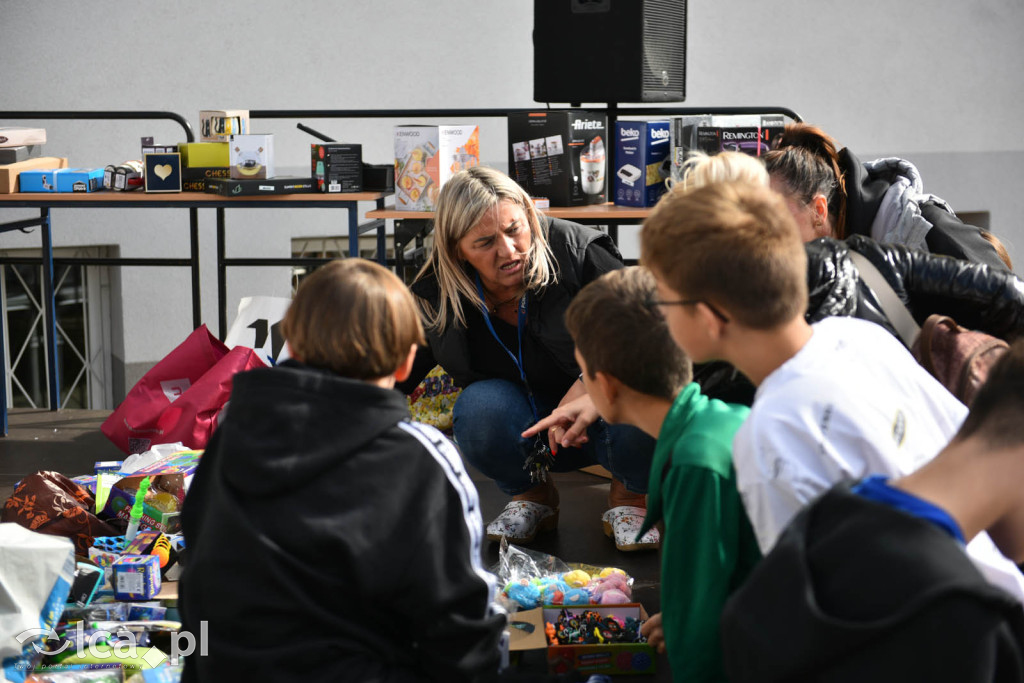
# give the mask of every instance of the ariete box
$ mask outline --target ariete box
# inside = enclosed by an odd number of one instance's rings
[[[611,143],[608,138],[607,117],[604,113],[571,110],[567,111],[545,111],[511,113],[508,119],[510,174],[532,197],[548,198],[551,207],[561,207],[605,203],[607,199],[607,156]]]
[[[654,206],[666,190],[663,166],[670,153],[670,125],[668,121],[620,121],[615,124],[616,144],[614,188],[613,198],[616,205],[644,207]]]
[[[394,130],[396,210],[431,211],[435,209],[441,186],[457,172],[480,164],[479,127],[471,124],[435,126],[420,125],[396,126]]]

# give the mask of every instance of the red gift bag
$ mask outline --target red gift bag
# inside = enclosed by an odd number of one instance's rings
[[[127,454],[145,452],[155,444],[181,442],[188,448],[203,449],[216,425],[217,415],[229,398],[234,374],[266,365],[251,348],[239,347],[230,350],[203,326],[199,328],[140,379],[122,402],[101,427],[101,431],[119,448]]]

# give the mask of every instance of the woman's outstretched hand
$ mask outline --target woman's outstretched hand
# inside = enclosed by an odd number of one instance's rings
[[[579,447],[588,441],[587,428],[600,417],[590,397],[584,390],[582,394],[571,399],[568,393],[561,404],[548,416],[542,419],[521,434],[526,439],[546,430],[548,431],[548,441],[553,455],[557,453],[559,447]]]

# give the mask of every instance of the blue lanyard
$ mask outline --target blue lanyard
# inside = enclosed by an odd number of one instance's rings
[[[522,331],[526,321],[528,298],[525,292],[519,303],[518,310],[517,339],[518,343],[518,356],[512,352],[499,338],[494,328],[486,307],[482,283],[478,274],[476,274],[476,283],[484,319],[489,331],[500,346],[508,355],[518,370],[522,381],[526,389],[528,399],[536,422],[540,420],[532,391],[526,378],[522,356]]]

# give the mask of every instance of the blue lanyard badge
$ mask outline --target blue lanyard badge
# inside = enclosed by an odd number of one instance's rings
[[[532,411],[536,422],[540,420],[532,391],[526,378],[522,356],[522,331],[526,321],[528,302],[528,297],[525,293],[519,302],[518,311],[517,338],[518,346],[518,354],[514,354],[499,338],[494,328],[486,307],[483,289],[479,275],[476,274],[476,283],[484,319],[489,331],[500,346],[508,355],[516,367],[524,384]]]

